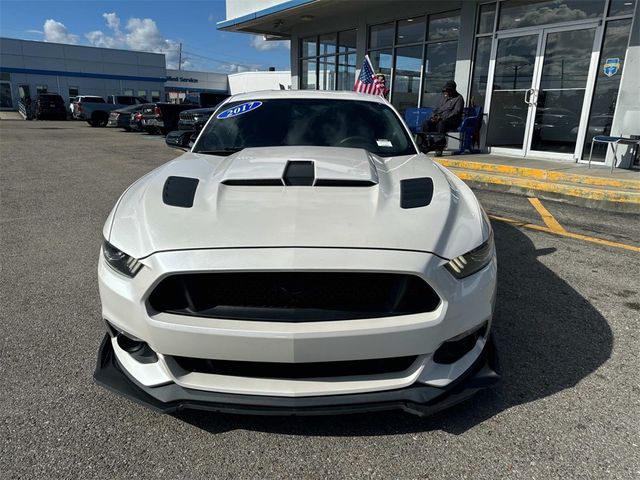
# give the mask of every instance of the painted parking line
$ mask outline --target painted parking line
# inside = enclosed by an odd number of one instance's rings
[[[562,233],[566,231],[553,216],[542,204],[539,199],[534,197],[527,198],[531,204],[536,210],[538,212],[549,229],[556,233]]]
[[[580,234],[572,233],[565,230],[561,231],[555,231],[548,227],[529,223],[488,213],[490,219],[510,224],[516,226],[552,234],[565,237],[584,241],[601,245],[628,250],[636,252],[640,252],[640,247],[607,240]]]

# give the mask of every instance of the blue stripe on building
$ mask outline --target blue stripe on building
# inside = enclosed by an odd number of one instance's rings
[[[125,75],[104,74],[96,73],[74,72],[68,71],[46,70],[6,67],[0,66],[0,72],[13,73],[17,73],[33,75],[42,75],[67,77],[90,78],[113,80],[140,81],[164,83],[166,82],[166,77],[160,77],[133,76]]]

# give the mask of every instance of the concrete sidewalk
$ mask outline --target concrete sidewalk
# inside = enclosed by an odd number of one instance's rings
[[[491,190],[504,191],[566,202],[600,209],[640,213],[640,170],[615,169],[612,173],[609,167],[598,166],[569,162],[526,159],[483,154],[451,157],[439,157],[434,159],[472,186]]]

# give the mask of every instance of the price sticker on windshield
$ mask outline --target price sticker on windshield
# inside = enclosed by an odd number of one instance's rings
[[[235,117],[259,108],[263,103],[260,101],[252,101],[237,105],[222,112],[217,115],[216,119],[225,119]]]

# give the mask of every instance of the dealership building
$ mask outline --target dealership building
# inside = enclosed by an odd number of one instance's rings
[[[268,39],[291,39],[292,88],[327,90],[351,90],[366,54],[376,70],[385,74],[390,88],[389,100],[402,114],[407,108],[433,106],[441,94],[441,88],[446,81],[455,80],[467,106],[481,107],[484,113],[479,146],[492,153],[537,159],[548,158],[582,162],[589,156],[592,136],[600,134],[640,135],[640,26],[638,0],[502,0],[493,2],[468,0],[375,1],[305,0],[226,0],[227,19],[217,24],[221,30],[262,34]],[[613,159],[602,144],[596,144],[594,160],[610,163]],[[620,166],[628,166],[632,160],[631,150],[622,149]]]
[[[110,95],[134,95],[145,98],[151,102],[160,101],[179,101],[190,93],[212,93],[228,95],[239,92],[266,89],[290,88],[291,82],[290,72],[265,71],[245,72],[229,75],[221,73],[167,69],[164,54],[4,38],[0,38],[0,110],[17,110],[20,99],[33,98],[40,93],[59,93],[66,102],[77,95],[97,95],[105,98]]]

